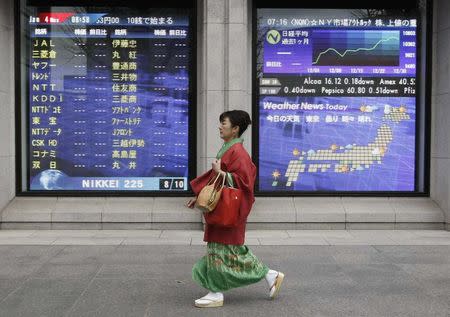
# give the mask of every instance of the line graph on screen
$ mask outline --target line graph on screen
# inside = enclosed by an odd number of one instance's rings
[[[399,66],[399,50],[400,36],[399,31],[349,30],[318,30],[313,33],[312,65],[321,66]]]

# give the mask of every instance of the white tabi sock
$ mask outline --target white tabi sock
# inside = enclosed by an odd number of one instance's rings
[[[274,270],[269,269],[268,273],[266,274],[265,278],[267,282],[269,287],[271,287],[273,285],[278,274],[278,272]]]

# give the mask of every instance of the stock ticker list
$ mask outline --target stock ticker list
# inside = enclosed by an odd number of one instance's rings
[[[190,44],[189,14],[178,11],[151,11],[144,13],[125,8],[91,10],[73,7],[45,13],[37,7],[27,21],[30,38],[28,59],[29,101],[28,106],[30,190],[187,190],[188,162],[189,67]]]

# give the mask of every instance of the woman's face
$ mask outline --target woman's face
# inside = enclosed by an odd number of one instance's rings
[[[232,139],[238,137],[238,132],[239,128],[238,126],[232,127],[232,125],[228,117],[226,117],[220,122],[219,129],[220,136],[223,140],[227,141]]]

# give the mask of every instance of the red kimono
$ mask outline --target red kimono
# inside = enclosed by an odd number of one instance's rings
[[[243,192],[239,215],[239,224],[235,227],[229,228],[211,225],[206,224],[204,236],[204,241],[209,242],[217,242],[232,245],[243,245],[245,238],[245,231],[246,221],[254,201],[254,186],[256,175],[256,168],[249,155],[241,143],[236,143],[229,148],[223,155],[221,159],[221,167],[222,171],[231,173],[235,187],[239,188]],[[191,181],[190,184],[196,196],[208,182],[210,178],[215,173],[212,169]]]

